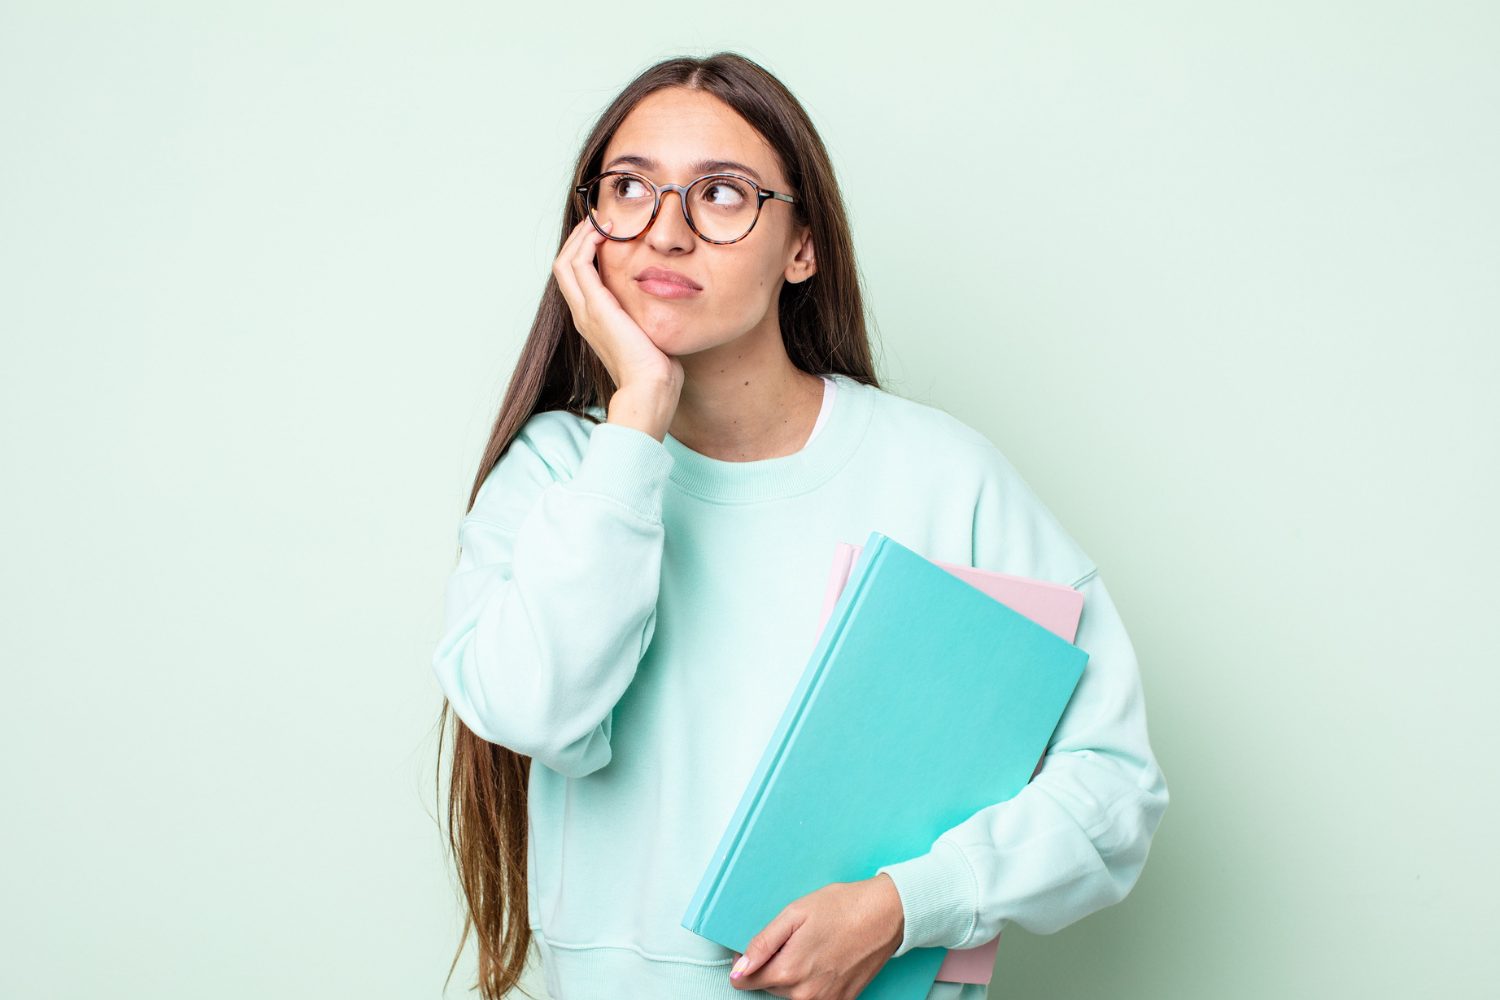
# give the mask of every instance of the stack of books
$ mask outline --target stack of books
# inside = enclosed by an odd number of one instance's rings
[[[1089,655],[1073,644],[1084,601],[1081,593],[1064,585],[931,560],[876,530],[862,546],[840,543],[833,558],[818,641],[687,909],[681,926],[738,953],[789,903],[830,883],[866,880],[880,867],[925,854],[939,835],[985,807],[1016,795],[1040,769],[1048,743],[1081,677]],[[970,949],[915,948],[888,962],[860,995],[863,1000],[923,1000],[936,980],[988,983],[995,964],[999,937]]]

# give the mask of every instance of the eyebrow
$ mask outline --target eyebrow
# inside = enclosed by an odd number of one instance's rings
[[[701,159],[689,165],[689,169],[700,174],[727,171],[741,172],[747,175],[764,185],[764,181],[758,172],[748,165],[736,161],[719,159]],[[607,170],[619,164],[629,164],[651,171],[660,170],[660,164],[652,158],[633,154],[626,154],[614,158],[603,169]]]

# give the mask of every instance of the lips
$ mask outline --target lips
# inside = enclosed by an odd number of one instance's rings
[[[694,290],[701,290],[701,285],[681,273],[665,268],[652,266],[636,275],[636,280],[644,282],[653,280],[673,283]]]

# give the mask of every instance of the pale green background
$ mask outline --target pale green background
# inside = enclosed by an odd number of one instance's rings
[[[847,194],[888,388],[947,408],[993,438],[1103,568],[1140,651],[1151,728],[1173,798],[1143,878],[1127,901],[1048,937],[1008,932],[992,998],[1343,998],[1494,995],[1497,664],[1494,652],[1500,304],[1500,17],[1491,3],[1170,3],[922,4],[903,13],[797,3],[695,5],[79,4],[33,1],[0,8],[0,233],[4,454],[4,826],[0,993],[7,998],[437,998],[460,923],[432,805],[438,689],[429,671],[459,514],[489,424],[550,266],[570,164],[591,118],[635,72],[663,56],[734,47],[781,75],[822,129]],[[448,995],[466,996],[472,953]]]

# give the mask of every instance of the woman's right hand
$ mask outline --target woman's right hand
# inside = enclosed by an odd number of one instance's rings
[[[673,410],[684,379],[681,361],[662,352],[624,309],[614,295],[603,283],[595,264],[597,249],[605,239],[585,216],[570,234],[560,250],[552,269],[560,289],[570,308],[576,328],[598,355],[615,383],[617,393],[628,389],[631,393],[668,394]]]

